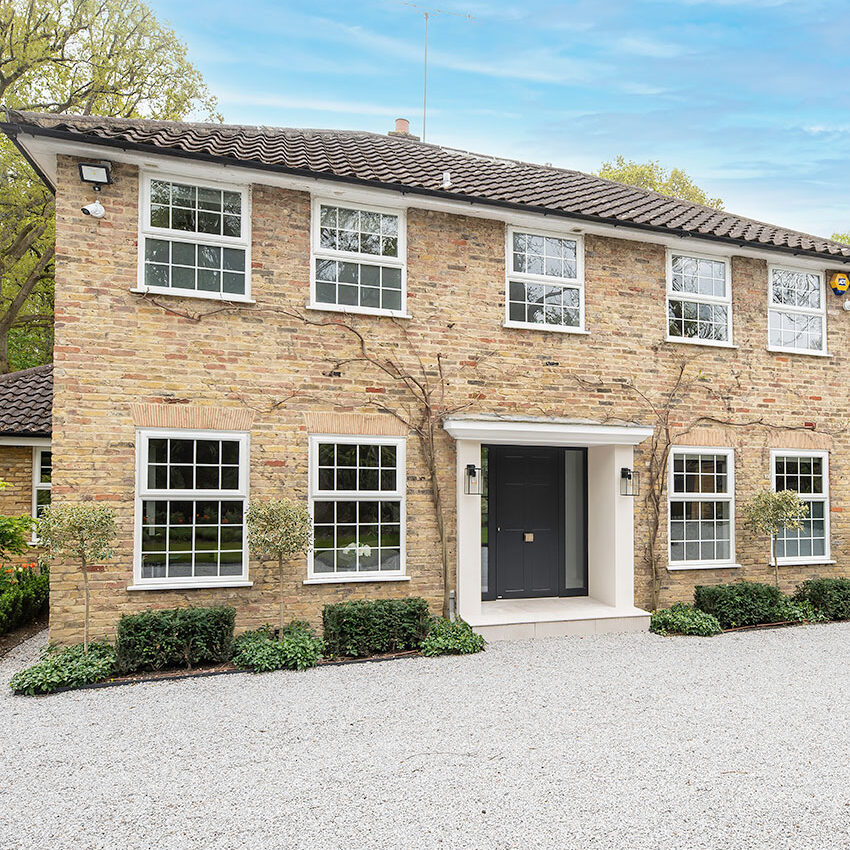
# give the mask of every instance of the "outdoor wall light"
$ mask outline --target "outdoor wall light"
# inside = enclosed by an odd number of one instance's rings
[[[620,469],[620,494],[624,496],[637,496],[639,493],[640,476],[638,472],[626,467]]]
[[[469,464],[465,467],[464,486],[464,493],[467,495],[482,495],[482,481],[481,468],[477,467],[473,464]]]
[[[100,191],[101,186],[111,184],[111,169],[109,163],[103,162],[101,163],[79,163],[79,172],[81,181],[92,185],[95,191]]]

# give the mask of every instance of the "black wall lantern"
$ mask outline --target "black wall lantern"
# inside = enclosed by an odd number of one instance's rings
[[[473,464],[469,464],[465,467],[464,484],[464,494],[482,496],[482,471],[480,467],[477,467]]]
[[[639,472],[633,470],[627,467],[623,467],[620,471],[620,494],[624,496],[635,496],[639,495],[639,489],[640,477]]]

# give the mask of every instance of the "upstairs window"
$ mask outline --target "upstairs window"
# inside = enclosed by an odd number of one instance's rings
[[[796,530],[782,529],[776,540],[776,557],[780,563],[805,563],[828,560],[830,553],[829,528],[829,481],[827,452],[772,451],[772,469],[773,487],[775,491],[790,490],[797,493],[808,507],[808,515],[801,522],[801,528]]]
[[[244,300],[249,294],[248,278],[250,237],[250,215],[246,188],[194,183],[147,176],[143,181],[143,203],[139,289],[198,297]]]
[[[313,211],[313,290],[312,307],[376,314],[399,314],[406,310],[404,217],[400,211],[344,205],[315,201]]]
[[[731,286],[729,275],[729,264],[723,259],[669,252],[668,257],[667,290],[668,340],[713,345],[730,345],[732,338],[732,319]]]
[[[734,470],[732,449],[675,449],[670,452],[668,489],[669,509],[669,555],[671,569],[731,566],[734,556]]]
[[[244,522],[248,474],[248,439],[245,433],[198,431],[142,431],[139,437],[139,478],[137,484],[136,527],[137,531],[136,582],[145,585],[178,584],[182,586],[226,584],[246,579],[248,562]]]
[[[584,331],[584,292],[581,245],[577,238],[568,238],[508,228],[507,326],[524,327],[532,326],[549,330]]]
[[[769,309],[769,348],[793,352],[826,353],[826,320],[824,278],[819,272],[799,271],[771,266],[769,270],[770,278]]]

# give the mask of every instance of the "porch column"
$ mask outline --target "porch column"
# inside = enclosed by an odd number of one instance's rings
[[[634,497],[619,495],[620,468],[633,468],[633,447],[629,445],[590,446],[588,453],[588,595],[608,605],[631,608],[634,604]]]
[[[471,618],[476,619],[481,611],[481,495],[466,495],[464,491],[465,469],[467,465],[481,466],[481,441],[459,439],[456,443],[457,470],[456,474],[457,514],[457,563],[456,568],[457,606],[459,617],[466,619]]]

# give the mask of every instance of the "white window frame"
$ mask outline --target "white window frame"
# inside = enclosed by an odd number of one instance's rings
[[[41,480],[41,467],[42,457],[45,452],[52,453],[52,446],[34,446],[32,460],[32,511],[31,516],[37,519],[37,509],[38,505],[37,498],[39,491],[52,491],[52,481],[45,484]],[[37,544],[38,540],[36,529],[33,527],[32,538],[32,543]]]
[[[137,293],[150,293],[180,297],[233,302],[254,303],[251,294],[251,231],[252,215],[250,186],[246,184],[232,184],[184,174],[142,170],[140,176],[138,256],[137,285],[131,291]],[[245,294],[187,290],[171,287],[148,286],[145,281],[145,243],[147,238],[186,242],[198,245],[237,248],[245,250]],[[151,184],[153,180],[182,183],[200,187],[241,193],[241,218],[242,234],[239,238],[220,235],[195,233],[167,228],[159,228],[150,226]]]
[[[802,493],[797,493],[803,501],[819,501],[824,503],[825,541],[825,554],[818,556],[787,558],[776,558],[778,565],[801,565],[834,563],[831,557],[830,500],[829,452],[825,450],[771,449],[770,454],[770,471],[771,489],[776,493],[776,458],[781,457],[806,458],[820,458],[823,463],[824,495],[818,495]]]
[[[734,326],[733,315],[731,257],[727,255],[704,253],[698,253],[694,251],[666,248],[666,275],[665,324],[665,338],[667,342],[716,347],[735,348],[733,330]],[[714,340],[673,336],[669,332],[669,312],[671,300],[701,303],[726,307],[728,318],[728,340]],[[672,260],[674,255],[684,257],[725,263],[726,297],[702,295],[674,290],[672,286]]]
[[[768,304],[767,350],[777,352],[813,356],[829,356],[827,344],[827,301],[825,275],[821,270],[776,264],[768,264],[767,299]],[[770,342],[770,316],[771,312],[776,312],[812,316],[820,316],[822,332],[822,348],[818,350],[779,346]],[[778,304],[773,301],[773,274],[776,270],[793,273],[818,275],[820,285],[820,295],[821,307],[817,309]]]
[[[311,210],[310,293],[308,309],[356,314],[410,318],[407,312],[407,226],[406,209],[352,201],[324,196],[313,196]],[[318,302],[316,296],[316,261],[321,259],[352,262],[362,265],[375,265],[398,268],[401,276],[401,303],[399,311],[355,305],[343,305]],[[321,246],[321,215],[320,210],[322,205],[398,216],[398,257],[391,257],[332,249]]]
[[[586,327],[586,292],[584,251],[585,250],[583,235],[562,230],[550,230],[533,226],[524,226],[517,224],[511,224],[506,227],[505,248],[505,305],[503,326],[508,328],[572,334],[588,334]],[[517,282],[558,286],[564,288],[577,289],[579,294],[579,326],[572,327],[513,320],[510,317],[510,284],[512,280]],[[515,232],[576,242],[576,277],[571,279],[513,271],[513,241]]]
[[[243,520],[248,507],[250,458],[250,437],[247,432],[237,431],[199,430],[164,428],[139,428],[136,433],[136,469],[133,567],[134,571],[133,584],[127,590],[178,589],[196,589],[216,587],[230,587],[251,586],[249,579],[249,554],[247,542],[247,533],[243,533],[243,556],[242,571],[239,576],[213,577],[175,577],[141,578],[143,500],[201,500],[244,501]],[[240,445],[239,486],[237,490],[177,490],[149,488],[147,484],[148,441],[159,438],[202,440],[226,440],[237,441]]]
[[[735,534],[735,482],[734,449],[714,446],[689,446],[677,445],[669,450],[667,486],[667,536],[668,570],[672,571],[681,570],[735,568],[740,566],[736,561]],[[730,553],[727,559],[711,561],[673,561],[671,557],[672,549],[672,516],[671,505],[672,501],[728,501],[730,506]],[[674,492],[674,483],[673,472],[675,456],[681,454],[709,454],[726,456],[727,464],[728,495],[692,493],[679,494]]]
[[[309,508],[311,521],[315,526],[314,511],[315,501],[400,501],[399,539],[400,567],[398,571],[377,571],[350,573],[314,573],[314,554],[312,548],[307,557],[307,577],[304,584],[398,581],[406,581],[410,579],[406,572],[406,500],[407,481],[406,462],[406,439],[402,437],[382,437],[367,435],[312,434],[309,438]],[[349,444],[389,445],[396,447],[396,489],[392,491],[369,491],[321,490],[318,485],[318,453],[320,443]]]

